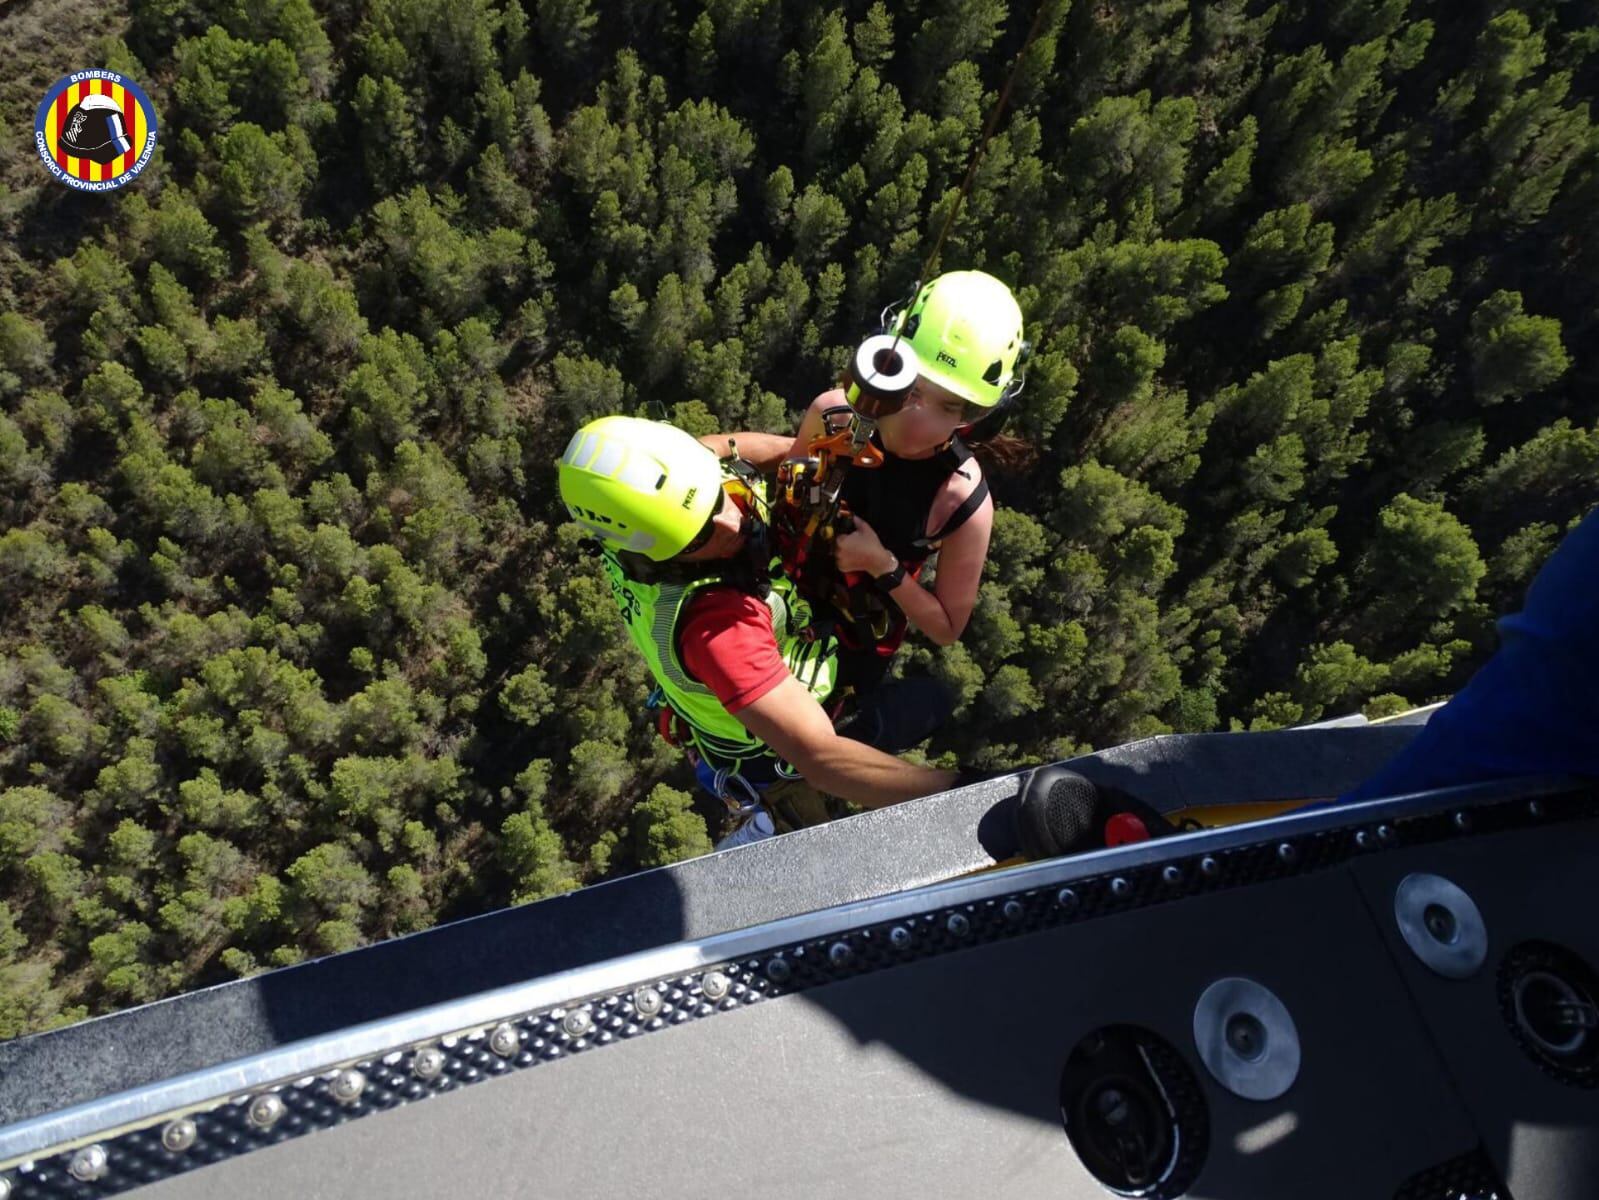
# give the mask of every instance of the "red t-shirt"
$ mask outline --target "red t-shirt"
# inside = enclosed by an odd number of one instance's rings
[[[713,692],[729,714],[734,714],[771,691],[788,673],[773,635],[770,611],[762,600],[732,586],[707,587],[690,600],[679,624],[679,655],[688,672]]]

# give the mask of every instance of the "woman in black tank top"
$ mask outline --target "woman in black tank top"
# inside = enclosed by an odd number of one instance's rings
[[[870,621],[853,611],[836,614],[844,679],[861,696],[875,688],[910,626],[939,646],[959,640],[975,607],[992,526],[993,506],[982,471],[962,437],[964,431],[998,432],[1006,408],[1020,392],[1030,347],[1022,338],[1022,313],[1008,286],[982,271],[956,271],[943,274],[919,289],[899,311],[885,310],[884,325],[914,351],[920,374],[902,409],[879,420],[873,438],[885,460],[879,468],[853,466],[846,475],[842,496],[855,527],[835,540],[838,569],[873,581],[860,607],[870,611]],[[835,389],[815,398],[788,449],[777,450],[784,439],[767,435],[735,434],[741,456],[775,470],[780,457],[803,456],[828,429],[829,413],[850,414],[843,390]],[[940,560],[932,587],[924,586],[918,576],[934,552]],[[714,448],[726,447],[727,435],[701,439]]]
[[[901,411],[881,420],[873,438],[885,457],[882,467],[852,469],[846,477],[842,495],[856,526],[837,540],[838,568],[871,577],[887,598],[888,630],[871,640],[852,631],[847,616],[839,623],[846,680],[862,694],[876,685],[912,625],[938,646],[958,641],[975,605],[992,524],[993,508],[981,467],[958,433],[966,421],[966,402],[937,385],[921,378]],[[794,442],[796,453],[822,432],[825,412],[843,403],[843,393],[837,390],[819,396],[806,413]],[[937,577],[932,589],[919,582],[922,569],[936,551],[939,557]]]

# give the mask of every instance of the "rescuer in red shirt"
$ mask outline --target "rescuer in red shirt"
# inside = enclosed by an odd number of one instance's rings
[[[612,590],[631,638],[647,661],[674,729],[693,756],[701,783],[744,814],[746,841],[776,829],[766,798],[800,777],[816,792],[874,808],[955,787],[958,773],[915,766],[836,730],[825,706],[837,677],[836,649],[811,624],[810,608],[774,562],[765,538],[763,483],[747,466],[719,458],[689,435],[669,425],[627,417],[606,417],[585,426],[570,441],[558,466],[561,496],[574,520],[598,539]],[[879,688],[871,726],[876,744],[905,750],[929,735],[944,713],[919,712],[915,680]],[[795,823],[811,823],[814,806]]]

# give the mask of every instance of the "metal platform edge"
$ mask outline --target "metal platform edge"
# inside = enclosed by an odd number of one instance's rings
[[[1016,776],[1002,778],[724,852],[602,883],[559,897],[481,915],[300,965],[218,985],[0,1045],[0,1126],[373,1021],[606,960],[934,883],[995,865],[977,835],[983,817],[1019,789]],[[1119,787],[1163,811],[1210,804],[1330,797],[1363,779],[1406,744],[1418,727],[1369,725],[1242,734],[1165,735],[1070,760],[1071,767],[1099,783]]]

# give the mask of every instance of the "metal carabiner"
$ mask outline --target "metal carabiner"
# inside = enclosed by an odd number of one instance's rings
[[[716,794],[734,815],[746,815],[761,806],[762,800],[759,790],[746,778],[737,772],[736,768],[725,767],[717,769],[713,777],[713,783]],[[729,785],[735,781],[743,791],[745,799],[741,801],[733,795]]]

